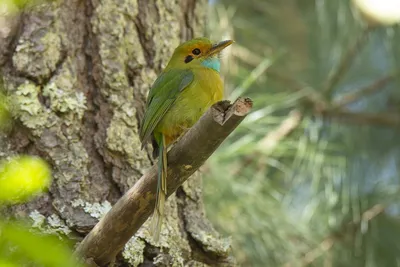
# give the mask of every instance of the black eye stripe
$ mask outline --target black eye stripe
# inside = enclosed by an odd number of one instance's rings
[[[195,55],[199,55],[201,53],[200,49],[196,48],[191,52]]]
[[[185,59],[185,61],[183,62],[188,63],[193,60],[193,56],[192,55],[188,55]]]

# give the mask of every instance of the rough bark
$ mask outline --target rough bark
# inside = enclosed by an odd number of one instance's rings
[[[40,5],[30,8],[14,19],[7,34],[1,35],[0,52],[0,61],[5,90],[13,99],[14,126],[8,135],[0,137],[1,158],[16,154],[39,155],[51,164],[54,180],[48,193],[30,203],[13,208],[9,211],[18,216],[31,218],[36,226],[46,231],[66,235],[79,241],[92,229],[99,219],[141,176],[152,163],[150,147],[141,152],[138,135],[138,122],[142,116],[146,93],[157,74],[166,63],[174,48],[183,40],[202,35],[207,1],[183,0],[178,1],[114,0],[93,1],[64,0]],[[120,265],[126,263],[130,266],[146,265],[173,266],[200,266],[205,262],[212,265],[231,264],[227,259],[229,245],[219,237],[205,218],[201,200],[201,180],[199,176],[195,176],[179,189],[176,197],[169,198],[166,209],[167,213],[162,242],[158,247],[151,242],[146,223],[128,243],[116,262]],[[205,238],[193,238],[193,233]]]

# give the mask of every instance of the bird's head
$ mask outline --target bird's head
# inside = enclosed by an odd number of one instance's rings
[[[228,40],[222,41],[218,43],[213,43],[208,39],[203,37],[201,38],[196,38],[186,42],[178,46],[175,50],[167,67],[168,68],[179,67],[186,68],[190,68],[203,67],[213,69],[219,72],[220,70],[220,61],[218,56],[221,51],[233,43],[233,40]]]

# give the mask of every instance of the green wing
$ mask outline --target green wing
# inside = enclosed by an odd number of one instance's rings
[[[140,127],[140,139],[142,143],[142,147],[151,137],[151,135],[157,125],[174,103],[179,93],[186,88],[193,80],[194,74],[189,70],[175,69],[177,70],[171,70],[164,72],[159,76],[151,87],[147,101],[145,114]]]

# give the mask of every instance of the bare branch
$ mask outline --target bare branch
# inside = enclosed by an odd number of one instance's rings
[[[352,112],[345,110],[324,110],[317,113],[322,115],[326,118],[330,118],[344,122],[360,124],[372,124],[385,126],[396,127],[400,126],[400,114],[380,113],[375,114],[371,113],[356,112]]]
[[[371,84],[365,87],[359,89],[354,92],[348,94],[343,96],[339,99],[335,101],[334,100],[333,106],[336,108],[342,107],[357,101],[361,98],[369,94],[371,94],[383,89],[387,83],[388,83],[393,80],[396,75],[396,73],[392,73],[392,74],[387,75],[375,81]]]
[[[296,92],[301,91],[303,91],[307,94],[304,96],[311,104],[315,105],[319,109],[327,109],[329,105],[322,95],[316,90],[309,85],[292,78],[293,77],[286,76],[280,73],[276,72],[272,70],[267,70],[266,74],[269,77],[284,85],[286,85],[289,90]]]
[[[300,124],[302,117],[302,113],[298,110],[295,110],[291,111],[288,117],[284,120],[282,122],[276,129],[270,132],[263,138],[259,141],[259,146],[258,146],[262,151],[263,149],[263,153],[271,153],[275,149],[279,142],[292,132]]]
[[[369,27],[366,27],[353,45],[349,47],[349,48],[346,52],[342,57],[338,65],[331,73],[328,78],[324,91],[326,95],[330,95],[334,89],[337,84],[344,75],[346,71],[350,68],[356,56],[361,50],[366,43],[368,39],[369,34],[373,28]]]
[[[100,266],[104,266],[112,261],[118,253],[152,213],[155,204],[157,179],[157,163],[140,178],[140,179],[113,207],[99,222],[78,246],[76,252],[84,258],[91,259]],[[221,101],[210,108],[201,118],[174,146],[168,154],[168,196],[172,194],[182,183],[196,171],[248,114],[252,107],[252,101],[247,98],[240,98],[232,104],[227,101]]]
[[[234,44],[236,45],[231,47],[232,51],[233,56],[234,56],[246,63],[253,66],[257,66],[262,60],[263,57],[254,53],[245,47],[238,45],[240,44]]]

